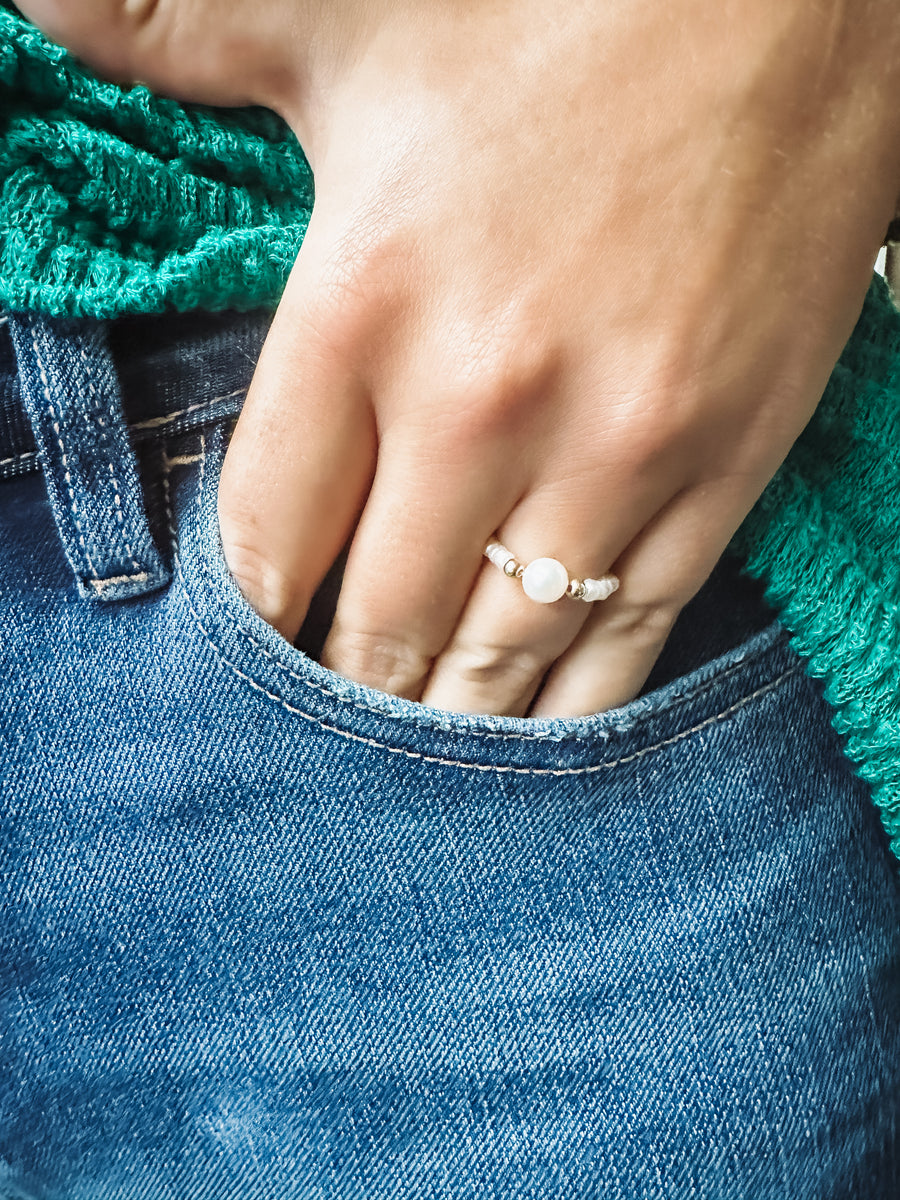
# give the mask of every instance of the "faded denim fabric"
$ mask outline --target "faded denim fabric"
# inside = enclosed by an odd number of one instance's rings
[[[604,1197],[729,1200],[896,1200],[900,1190],[900,900],[896,868],[865,786],[851,771],[821,695],[752,584],[727,557],[686,611],[642,696],[621,709],[569,722],[450,716],[340,680],[268,627],[244,604],[221,559],[214,502],[223,454],[267,324],[262,316],[131,318],[108,327],[14,315],[0,329],[0,694],[0,1192],[1,1200],[435,1200]],[[154,586],[96,600],[84,548],[102,577],[152,568]],[[299,642],[313,652],[321,642],[337,580],[329,581]]]

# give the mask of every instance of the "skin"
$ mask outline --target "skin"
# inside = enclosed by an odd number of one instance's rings
[[[861,307],[874,259],[900,192],[900,18],[897,0],[592,1],[559,8],[529,0],[427,0],[330,5],[318,1],[27,2],[24,11],[100,70],[189,100],[268,104],[288,119],[308,153],[316,178],[316,206],[226,459],[218,498],[227,564],[250,603],[288,639],[295,637],[314,591],[345,543],[351,546],[337,613],[322,656],[326,666],[366,684],[446,709],[546,717],[580,715],[622,704],[638,694],[681,608],[695,593],[811,416]],[[621,589],[604,603],[536,605],[480,555],[494,533],[523,561],[551,554],[580,576],[620,575]]]

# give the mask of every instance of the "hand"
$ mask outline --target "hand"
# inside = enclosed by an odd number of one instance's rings
[[[322,656],[326,666],[375,687],[451,710],[554,716],[578,715],[618,705],[638,694],[682,606],[694,595],[811,415],[860,308],[876,251],[900,190],[900,13],[895,0],[868,0],[852,7],[806,0],[545,5],[529,0],[471,7],[435,0],[404,8],[374,5],[313,62],[298,45],[256,51],[261,68],[228,73],[228,44],[194,87],[163,24],[177,9],[214,31],[213,4],[196,2],[155,8],[141,56],[134,33],[119,31],[130,52],[106,46],[101,61],[189,98],[259,99],[279,109],[299,132],[315,171],[317,198],[311,224],[274,322],[224,466],[218,506],[226,559],[251,604],[289,639],[297,634],[313,592],[348,538],[352,541],[337,612]],[[523,561],[550,554],[579,576],[616,572],[622,588],[604,603],[536,605],[481,556],[494,533]]]

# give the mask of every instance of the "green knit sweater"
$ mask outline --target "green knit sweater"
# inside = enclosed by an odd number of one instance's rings
[[[275,115],[263,109],[215,110],[158,99],[141,86],[125,91],[92,76],[3,2],[0,22],[0,304],[15,308],[36,308],[56,314],[108,316],[175,309],[271,306],[277,302],[308,222],[313,200],[312,174],[292,133]]]
[[[296,141],[277,118],[263,110],[217,111],[159,100],[140,87],[125,91],[98,81],[6,7],[0,6],[0,237],[0,304],[61,314],[112,315],[173,309],[275,306],[305,230],[312,203],[312,176]],[[768,595],[834,707],[834,722],[862,776],[869,781],[896,853],[900,852],[900,322],[881,280],[874,282],[858,325],[813,419],[733,540],[751,573],[767,581]]]

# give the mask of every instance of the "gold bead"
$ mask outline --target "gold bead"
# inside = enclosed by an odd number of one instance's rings
[[[520,565],[516,559],[511,557],[504,565],[503,570],[505,575],[511,578],[515,578],[520,568]]]
[[[583,599],[585,592],[585,586],[582,580],[573,577],[570,581],[567,591],[567,595],[574,599]]]

